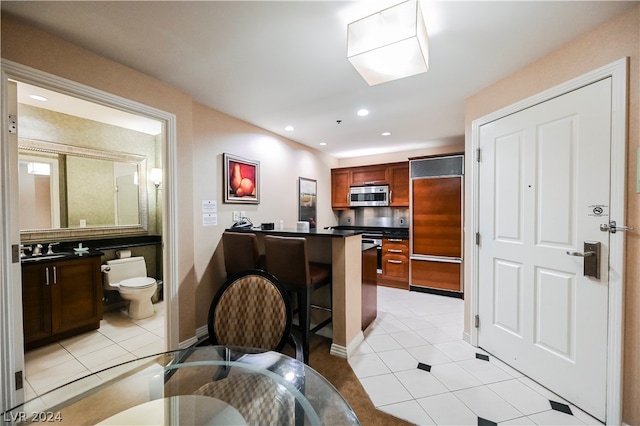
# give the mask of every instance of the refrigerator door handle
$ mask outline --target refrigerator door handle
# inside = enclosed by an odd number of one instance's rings
[[[438,262],[449,263],[462,263],[462,259],[458,258],[438,256],[418,255],[413,254],[409,256],[411,260],[424,261]]]

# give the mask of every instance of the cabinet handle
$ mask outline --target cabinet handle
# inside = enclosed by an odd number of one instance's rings
[[[45,285],[49,286],[48,285],[50,284],[49,273],[49,267],[46,267],[45,270]]]
[[[388,249],[388,252],[395,253],[402,253],[402,250],[398,249]]]
[[[392,203],[393,201],[393,193],[392,189],[389,193],[389,203]]]
[[[389,242],[401,242],[404,240],[400,239],[393,239],[389,238],[388,241]]]
[[[388,263],[398,264],[402,264],[403,262],[399,260],[387,260]]]
[[[56,284],[57,282],[57,269],[54,265],[53,267],[53,283]]]

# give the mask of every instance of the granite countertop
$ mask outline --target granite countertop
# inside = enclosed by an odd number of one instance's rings
[[[272,230],[263,230],[259,227],[255,227],[253,228],[244,229],[232,228],[228,228],[227,231],[236,232],[249,232],[258,234],[288,236],[298,236],[305,237],[310,236],[332,238],[344,238],[357,235],[364,233],[360,230],[326,229],[311,229],[308,231],[300,231],[296,229],[288,229],[280,230],[276,229]]]

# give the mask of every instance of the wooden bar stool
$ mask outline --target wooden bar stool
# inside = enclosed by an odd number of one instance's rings
[[[307,246],[307,239],[300,237],[283,237],[267,235],[264,239],[267,272],[275,276],[287,290],[296,293],[298,305],[298,315],[300,327],[302,331],[302,341],[304,361],[308,365],[309,357],[309,344],[310,334],[315,333],[332,322],[332,315],[311,329],[310,318],[311,307],[331,311],[331,308],[323,308],[311,304],[311,296],[314,290],[329,285],[331,295],[331,265],[309,262]]]
[[[228,278],[248,270],[264,269],[264,259],[260,257],[256,233],[240,232],[235,232],[225,231],[222,236],[225,267]]]

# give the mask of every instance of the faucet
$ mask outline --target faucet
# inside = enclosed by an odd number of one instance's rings
[[[55,254],[54,253],[52,247],[52,246],[60,244],[58,243],[60,242],[56,242],[54,243],[49,243],[48,245],[48,249],[46,254],[49,255]]]
[[[42,255],[42,244],[36,244],[32,250],[32,256],[38,256]]]
[[[26,257],[26,253],[25,255],[24,250],[27,250],[32,251],[32,246],[26,246],[22,244],[20,244],[20,258],[22,258]]]

